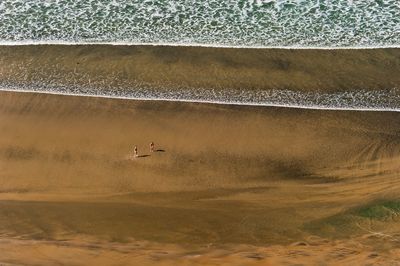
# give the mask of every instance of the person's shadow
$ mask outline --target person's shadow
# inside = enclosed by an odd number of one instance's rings
[[[140,158],[149,157],[151,155],[140,155],[135,158]]]
[[[158,149],[156,150],[154,151],[156,152],[167,152],[163,149]]]

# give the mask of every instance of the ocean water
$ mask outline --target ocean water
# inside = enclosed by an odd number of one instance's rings
[[[0,43],[6,44],[23,43],[108,43],[194,45],[242,47],[376,47],[398,46],[400,42],[400,0],[249,0],[225,1],[213,0],[40,0],[0,0]]]

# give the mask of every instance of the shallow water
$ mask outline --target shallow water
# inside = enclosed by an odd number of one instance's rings
[[[59,94],[131,99],[197,102],[244,105],[272,106],[323,109],[400,111],[400,78],[397,74],[400,70],[400,49],[326,50],[246,49],[190,47],[83,45],[73,46],[63,45],[30,45],[26,46],[0,46],[0,59],[3,67],[0,72],[0,90],[26,91]]]

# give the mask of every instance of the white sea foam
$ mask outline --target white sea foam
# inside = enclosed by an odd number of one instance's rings
[[[0,91],[6,91],[32,93],[39,93],[61,95],[93,97],[99,97],[117,99],[121,99],[161,101],[188,102],[235,105],[260,106],[285,107],[292,108],[330,110],[376,111],[391,111],[400,112],[400,94],[398,89],[370,91],[354,91],[330,93],[312,92],[302,92],[287,90],[271,90],[267,91],[235,90],[223,89],[225,90],[203,89],[198,88],[190,90],[186,89],[177,89],[169,90],[157,88],[148,88],[114,89],[104,89],[63,86],[53,87],[30,86],[26,87],[11,85],[0,85]]]
[[[32,43],[100,43],[191,45],[221,46],[226,47],[305,47],[309,48],[332,47],[398,47],[400,43],[400,6],[398,0],[360,0],[356,1],[340,0],[253,0],[228,1],[208,0],[147,1],[137,0],[128,1],[118,0],[66,0],[48,1],[26,0],[1,0],[0,5],[0,41],[15,43],[25,42]]]
[[[183,47],[198,47],[221,48],[244,49],[284,49],[315,50],[341,50],[376,49],[381,49],[400,48],[400,44],[398,45],[366,46],[299,46],[295,45],[289,46],[267,46],[235,45],[225,45],[209,43],[150,43],[128,42],[90,42],[82,41],[78,42],[70,41],[65,41],[45,40],[39,41],[35,40],[13,41],[0,41],[0,46],[18,46],[41,45],[66,45],[70,46],[91,45],[100,45],[123,46],[160,46]]]

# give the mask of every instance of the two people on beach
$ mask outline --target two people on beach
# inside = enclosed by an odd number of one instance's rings
[[[135,158],[139,157],[138,153],[138,149],[136,145],[135,144],[133,151],[134,156]],[[153,153],[155,148],[155,146],[154,142],[152,142],[149,144],[150,152],[151,153]]]

